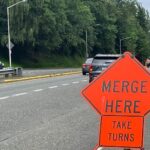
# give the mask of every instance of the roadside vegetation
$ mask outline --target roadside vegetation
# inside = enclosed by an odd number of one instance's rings
[[[97,53],[120,53],[120,39],[122,46],[121,52],[128,50],[130,51],[143,63],[148,56],[150,56],[150,22],[149,13],[135,0],[31,0],[20,4],[11,8],[10,11],[10,28],[11,40],[15,46],[12,51],[12,61],[27,67],[77,67],[81,65],[86,55],[85,47],[86,43],[86,31],[87,33],[88,52],[90,57],[94,56]],[[7,7],[19,1],[20,0],[0,0],[0,57],[8,61],[8,50],[6,46],[8,42],[7,37]]]

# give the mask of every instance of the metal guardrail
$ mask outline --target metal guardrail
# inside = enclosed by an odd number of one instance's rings
[[[10,75],[15,76],[22,76],[22,68],[2,68],[4,69],[0,69],[0,75],[4,75],[2,76],[7,77]]]

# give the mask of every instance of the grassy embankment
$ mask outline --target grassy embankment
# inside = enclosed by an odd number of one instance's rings
[[[30,60],[26,59],[25,61],[25,59],[19,62],[15,61],[12,60],[12,66],[15,67],[32,68],[76,68],[81,67],[82,63],[84,62],[84,58],[78,57],[77,56],[75,57],[58,56],[57,56],[52,56],[54,57],[44,58],[42,57],[34,59],[28,59]],[[9,64],[8,60],[1,58],[0,57],[0,61],[4,63],[6,68],[7,66],[8,68]]]

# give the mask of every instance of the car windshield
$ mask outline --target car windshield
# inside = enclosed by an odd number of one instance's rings
[[[115,60],[119,57],[112,56],[111,58],[111,56],[107,57],[108,56],[103,56],[99,57],[94,57],[93,63],[106,62],[110,63],[113,62],[110,60]],[[110,62],[110,61],[111,61],[111,62]]]

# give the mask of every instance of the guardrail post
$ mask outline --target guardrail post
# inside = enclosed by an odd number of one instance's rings
[[[9,76],[9,74],[5,74],[5,78],[8,78]]]
[[[22,76],[22,68],[19,67],[18,70],[18,76]]]
[[[16,68],[15,69],[15,75],[20,77],[21,75],[22,77],[22,68],[20,67]]]

